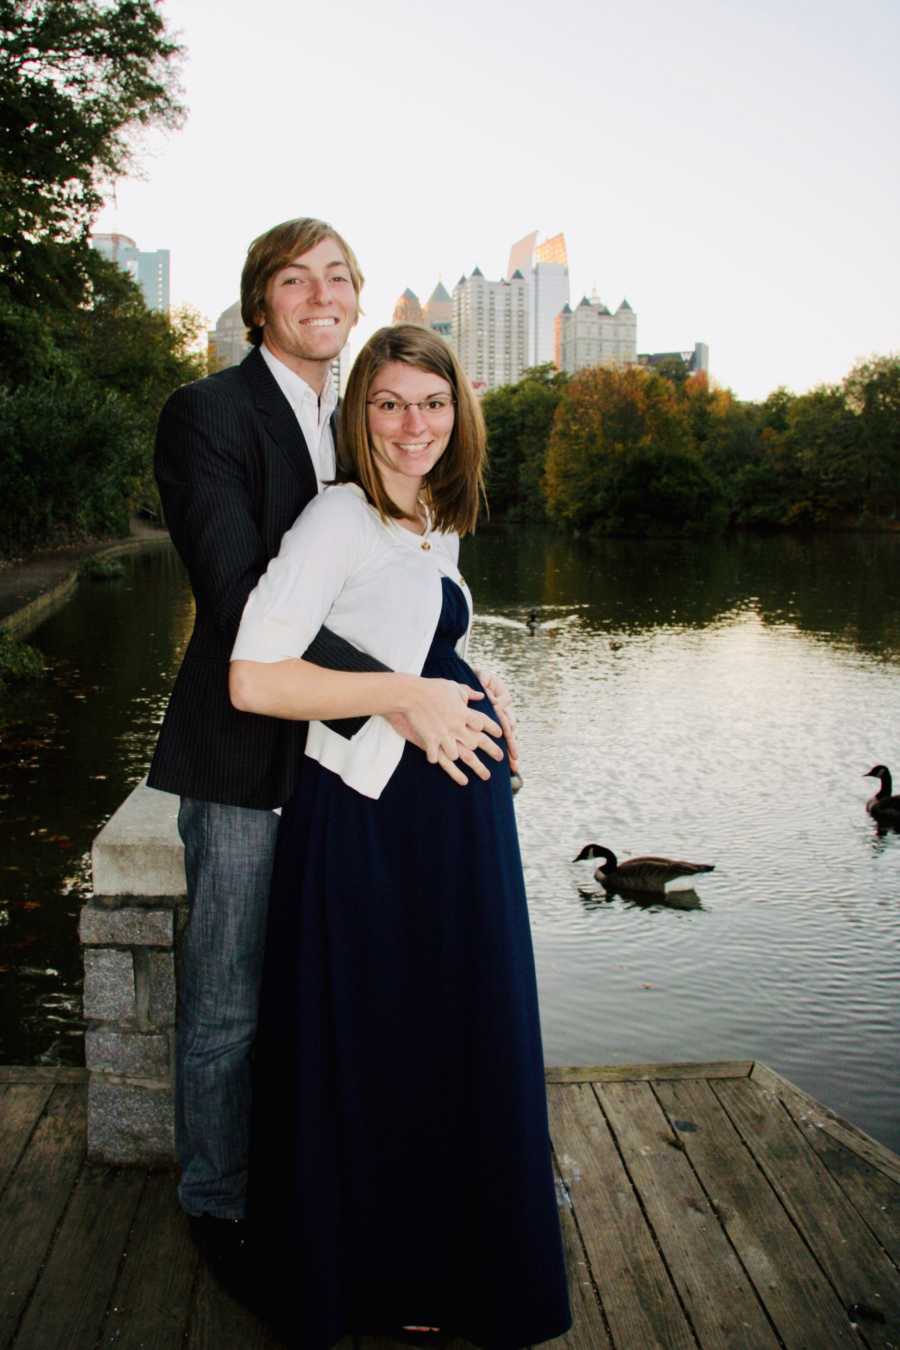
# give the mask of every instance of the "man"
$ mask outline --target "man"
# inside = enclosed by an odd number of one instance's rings
[[[272,228],[251,244],[241,278],[241,311],[254,349],[243,363],[178,390],[163,408],[157,436],[156,471],[167,524],[188,570],[196,603],[195,627],[173,690],[148,779],[152,787],[180,794],[179,828],[185,847],[189,918],[180,949],[176,1073],[176,1139],[181,1172],[179,1197],[199,1242],[224,1274],[241,1253],[250,1097],[250,1064],[278,808],[291,795],[303,755],[306,726],[240,712],[228,702],[228,662],[244,603],[295,517],[336,472],[332,417],[337,401],[329,370],[357,320],[362,275],[351,248],[327,223],[302,217]],[[499,729],[495,722],[436,691],[428,731],[433,737],[435,718],[467,764]],[[384,669],[322,629],[323,656],[314,642],[308,657],[334,669]],[[422,745],[425,728],[394,723],[406,737]],[[458,767],[451,763],[446,772],[464,782]]]

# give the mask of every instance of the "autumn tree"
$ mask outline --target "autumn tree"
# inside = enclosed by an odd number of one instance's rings
[[[696,452],[684,402],[671,382],[651,371],[635,367],[623,369],[596,367],[575,374],[560,400],[550,441],[544,485],[550,515],[559,522],[602,531],[649,532],[705,528],[721,523],[718,485]]]

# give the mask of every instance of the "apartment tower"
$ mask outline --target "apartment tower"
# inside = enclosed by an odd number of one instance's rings
[[[452,341],[464,370],[477,393],[517,382],[528,365],[529,287],[525,277],[518,268],[508,279],[488,281],[477,266],[469,277],[462,276],[453,291]]]
[[[549,363],[559,364],[555,331],[555,320],[570,298],[568,259],[564,235],[560,233],[537,245],[537,231],[533,231],[511,247],[508,268],[509,278],[518,269],[529,281],[529,337],[528,366]]]

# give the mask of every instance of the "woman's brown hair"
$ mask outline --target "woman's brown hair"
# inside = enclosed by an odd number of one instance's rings
[[[425,478],[422,491],[435,529],[462,534],[474,531],[484,493],[484,472],[486,456],[486,431],[480,405],[452,349],[442,337],[428,329],[409,323],[379,329],[367,342],[355,359],[342,404],[336,482],[358,482],[383,519],[407,517],[391,498],[383,485],[368,427],[367,398],[374,379],[383,367],[395,361],[437,375],[449,383],[455,405],[454,425],[447,447]]]
[[[265,314],[265,295],[268,282],[274,274],[327,238],[333,239],[342,251],[349,269],[351,281],[358,299],[364,280],[355,255],[340,234],[325,222],[314,218],[296,218],[271,228],[252,242],[248,250],[241,277],[241,315],[247,330],[247,340],[256,347],[262,343],[263,328],[259,321]]]

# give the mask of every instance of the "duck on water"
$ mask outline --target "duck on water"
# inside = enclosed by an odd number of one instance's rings
[[[702,864],[650,855],[631,858],[620,863],[613,851],[596,844],[587,844],[573,861],[577,862],[590,858],[601,857],[605,861],[595,869],[595,880],[607,889],[646,895],[664,895],[666,883],[683,876],[690,876],[713,871],[714,865]]]
[[[880,781],[880,787],[877,793],[866,802],[866,810],[876,822],[900,826],[900,795],[892,795],[892,776],[890,770],[884,765],[876,764],[863,777],[877,777]]]

